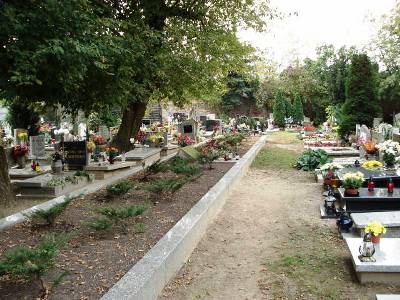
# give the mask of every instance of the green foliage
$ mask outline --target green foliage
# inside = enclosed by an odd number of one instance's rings
[[[243,134],[239,133],[237,134],[233,134],[225,135],[223,139],[222,138],[223,143],[225,143],[232,147],[236,146],[242,142],[245,138],[245,137]]]
[[[136,233],[144,233],[146,229],[146,225],[144,223],[138,222],[140,223],[136,223],[134,226],[134,228]]]
[[[26,216],[34,220],[42,220],[46,221],[46,225],[53,226],[56,219],[56,218],[62,214],[73,199],[74,198],[66,198],[65,202],[57,204],[53,206],[49,209],[43,209],[37,210]]]
[[[212,163],[220,157],[220,153],[216,149],[210,148],[205,148],[207,149],[202,149],[202,150],[198,159],[199,163],[204,165],[208,164],[208,169],[211,170],[212,168]]]
[[[53,267],[60,248],[67,242],[69,236],[57,236],[51,235],[45,237],[43,241],[35,247],[33,248],[26,246],[18,246],[5,252],[0,260],[0,275],[9,274],[26,278],[32,280],[41,280],[41,277],[52,267]]]
[[[300,94],[296,94],[294,103],[293,112],[293,121],[298,124],[301,124],[304,118],[303,107],[303,106]]]
[[[86,223],[88,227],[96,231],[101,231],[108,230],[112,228],[113,224],[108,218],[98,218],[89,221]]]
[[[327,163],[332,162],[332,160],[326,152],[327,151],[321,150],[323,149],[320,149],[316,150],[308,150],[304,151],[302,155],[298,158],[296,165],[297,169],[307,171],[311,171]]]
[[[146,171],[150,172],[154,174],[156,174],[160,172],[164,172],[168,170],[169,168],[168,164],[159,160],[157,160],[157,161],[150,165],[146,167]]]
[[[125,194],[134,186],[133,182],[129,181],[130,180],[127,180],[116,183],[118,184],[108,185],[106,188],[108,194],[111,195],[120,195]]]
[[[281,128],[284,128],[285,126],[285,120],[286,110],[284,97],[282,92],[278,92],[277,96],[276,96],[274,105],[273,110],[274,123]]]
[[[11,101],[6,102],[6,104],[8,111],[6,116],[6,120],[10,125],[13,129],[20,128],[24,129],[28,129],[30,135],[37,135],[39,127],[40,116],[38,111],[35,107],[35,105],[27,105],[22,102],[17,100],[16,98]]]
[[[350,133],[355,131],[356,124],[364,124],[371,127],[373,122],[373,118],[377,116],[380,112],[380,108],[378,104],[377,91],[377,66],[372,64],[369,58],[366,54],[354,54],[352,59],[346,86],[346,100],[342,108],[342,119],[340,125],[339,133],[343,138],[347,137]]]
[[[177,191],[179,189],[191,179],[190,177],[174,177],[172,178],[163,178],[155,180],[151,182],[144,186],[144,189],[154,194],[159,194],[163,193],[168,192],[172,193]]]
[[[170,164],[170,170],[177,174],[184,174],[190,176],[192,176],[200,173],[201,171],[200,167],[196,164],[192,163],[189,163],[188,160],[179,157],[175,157]]]
[[[293,107],[291,102],[289,98],[285,97],[284,96],[283,101],[285,109],[285,117],[288,118],[292,116],[293,114]]]
[[[228,90],[226,94],[222,98],[222,109],[225,113],[233,110],[241,105],[247,106],[249,110],[256,104],[256,100],[255,95],[257,92],[259,85],[259,80],[255,78],[250,78],[234,72],[230,72],[226,80]]]

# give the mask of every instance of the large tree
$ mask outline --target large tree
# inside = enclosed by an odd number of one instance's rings
[[[354,54],[351,60],[351,64],[346,85],[346,99],[342,109],[342,120],[341,118],[339,133],[344,138],[352,132],[354,133],[356,124],[364,124],[368,126],[372,126],[373,118],[378,116],[380,109],[377,95],[378,79],[377,81],[378,66],[373,64],[367,54]]]

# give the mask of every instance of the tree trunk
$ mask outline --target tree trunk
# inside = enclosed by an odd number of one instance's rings
[[[129,139],[135,136],[139,130],[142,123],[142,120],[145,114],[147,105],[147,101],[143,102],[138,102],[130,103],[123,113],[121,125],[116,136],[113,139],[111,144],[119,149],[119,151],[128,151],[132,149],[132,146]]]
[[[1,145],[0,147],[0,206],[6,206],[8,205],[15,200],[15,196],[11,184],[8,171],[8,167],[7,158],[5,150]]]

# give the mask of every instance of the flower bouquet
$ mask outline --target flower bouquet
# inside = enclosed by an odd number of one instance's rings
[[[24,132],[18,132],[17,135],[17,140],[22,143],[26,143],[28,139],[28,133]]]
[[[119,152],[117,148],[113,147],[108,147],[107,149],[106,147],[106,152],[108,156],[108,160],[110,164],[113,164],[115,161],[115,157],[118,156]]]
[[[362,185],[364,181],[364,177],[363,173],[359,172],[355,172],[357,173],[346,173],[343,177],[342,185],[345,189],[345,193],[350,196],[354,196],[358,195],[358,190]]]
[[[386,166],[390,168],[394,167],[396,160],[400,155],[400,144],[391,140],[388,140],[384,142],[377,145],[377,147],[382,155],[382,158]]]
[[[136,141],[137,141],[141,144],[143,145],[145,143],[146,139],[147,135],[146,137],[146,133],[143,129],[139,130],[135,137]]]
[[[371,233],[372,237],[372,241],[374,244],[378,244],[380,241],[380,235],[385,234],[386,232],[386,228],[379,222],[374,221],[367,224],[367,225],[365,228],[365,233]]]
[[[18,164],[19,168],[25,168],[26,160],[26,156],[29,150],[29,148],[25,145],[18,145],[14,146],[12,153],[14,159]]]
[[[194,141],[189,137],[191,136],[183,135],[179,135],[177,139],[178,144],[180,147],[184,147],[194,144]]]
[[[384,165],[380,162],[375,160],[369,160],[371,161],[367,161],[362,164],[362,167],[365,169],[371,170],[375,170],[383,166]]]
[[[320,169],[322,172],[324,179],[324,185],[328,185],[333,187],[337,187],[338,185],[338,181],[339,181],[335,173],[335,171],[345,168],[341,165],[336,163],[326,163],[320,167]]]
[[[149,139],[147,139],[157,147],[161,145],[161,144],[164,140],[164,137],[160,134],[156,133],[158,134],[154,134],[150,135]]]

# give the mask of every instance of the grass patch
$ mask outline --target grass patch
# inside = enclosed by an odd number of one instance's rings
[[[262,149],[256,157],[252,164],[252,168],[263,169],[286,170],[292,169],[297,160],[298,156],[296,152],[289,150],[276,147],[272,147],[268,145]]]
[[[272,287],[272,293],[276,297],[284,297],[296,299],[302,295],[308,294],[319,299],[339,299],[341,294],[343,283],[352,283],[352,278],[351,271],[340,253],[343,241],[340,240],[337,234],[333,229],[323,228],[314,228],[307,226],[303,232],[295,231],[290,234],[289,242],[283,246],[280,258],[273,261],[269,261],[265,264],[268,271],[267,276],[268,285]],[[290,290],[291,295],[288,295],[288,285],[296,288]]]
[[[272,132],[268,137],[268,142],[270,143],[289,144],[300,144],[301,142],[298,137],[298,133],[282,131],[278,131],[280,132]]]

